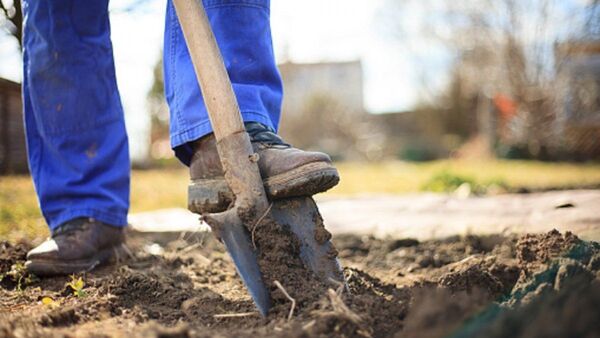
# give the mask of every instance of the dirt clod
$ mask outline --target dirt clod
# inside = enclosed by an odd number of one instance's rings
[[[564,236],[556,230],[552,230],[546,234],[540,235],[526,235],[519,239],[517,246],[517,258],[521,264],[527,267],[535,266],[544,263],[553,258],[559,257],[562,254],[569,250],[575,245],[581,242],[576,236],[569,232],[566,232]]]
[[[438,284],[454,292],[463,291],[470,292],[474,290],[483,290],[488,296],[493,298],[499,296],[502,292],[504,288],[500,280],[491,274],[486,268],[479,265],[469,265],[455,272],[451,272],[442,276],[439,280]]]

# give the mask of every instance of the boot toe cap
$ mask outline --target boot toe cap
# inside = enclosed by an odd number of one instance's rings
[[[53,259],[58,258],[59,248],[55,240],[49,239],[44,242],[38,246],[29,251],[26,256],[27,260],[46,259]]]

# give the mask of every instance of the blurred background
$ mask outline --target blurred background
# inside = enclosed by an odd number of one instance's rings
[[[459,1],[421,0],[304,0],[272,1],[271,14],[275,53],[284,82],[285,94],[280,134],[295,147],[328,152],[338,163],[342,179],[340,185],[324,196],[425,191],[453,192],[461,186],[473,195],[574,188],[600,188],[600,0],[483,0]],[[133,163],[132,210],[137,211],[186,205],[186,169],[173,158],[168,137],[168,111],[164,101],[161,56],[165,0],[111,1],[110,10],[117,76],[125,111]],[[21,67],[20,38],[22,19],[20,4],[12,0],[0,0],[0,173],[0,236],[18,227],[27,233],[43,227],[27,171],[20,96]]]

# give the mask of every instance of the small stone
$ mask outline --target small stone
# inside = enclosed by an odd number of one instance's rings
[[[424,255],[417,258],[416,262],[420,267],[425,268],[433,265],[434,263],[434,258],[430,255]]]
[[[402,238],[404,239],[400,239],[394,240],[388,243],[388,251],[393,251],[399,248],[407,247],[411,247],[419,245],[419,241],[415,239],[411,238]]]
[[[407,273],[411,273],[418,269],[419,269],[419,265],[412,263],[414,264],[410,264],[407,269],[406,268]]]

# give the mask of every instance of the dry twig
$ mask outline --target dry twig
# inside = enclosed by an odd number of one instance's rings
[[[338,293],[332,289],[328,289],[328,296],[332,306],[334,312],[338,313],[342,315],[350,320],[356,324],[358,324],[362,321],[361,317],[356,314],[356,313],[349,309],[343,301]]]
[[[253,316],[259,314],[256,312],[246,312],[242,313],[236,313],[216,314],[212,316],[215,318],[229,318],[244,317]]]
[[[129,248],[125,243],[122,243],[121,246],[122,251],[124,251],[129,257],[131,259],[135,261],[136,259],[135,255],[132,252]]]
[[[334,279],[334,278],[329,277],[328,279],[330,283],[337,285],[336,293],[339,295],[340,295],[345,291],[343,290],[347,290],[346,285],[343,283]]]
[[[275,280],[274,283],[291,302],[292,304],[287,319],[288,321],[292,318],[294,311],[296,303],[295,299],[291,297],[279,281]]]
[[[269,205],[269,206],[261,216],[256,222],[253,226],[252,229],[251,234],[251,238],[254,249],[256,249],[255,238],[255,232],[258,226],[267,215],[270,211],[273,205],[272,201]]]
[[[316,324],[316,319],[315,321],[314,319],[310,321],[304,325],[303,324],[302,330],[305,331],[309,329]]]
[[[202,246],[204,244],[201,242],[197,243],[196,243],[182,249],[181,248],[181,253],[187,253],[196,249]]]

